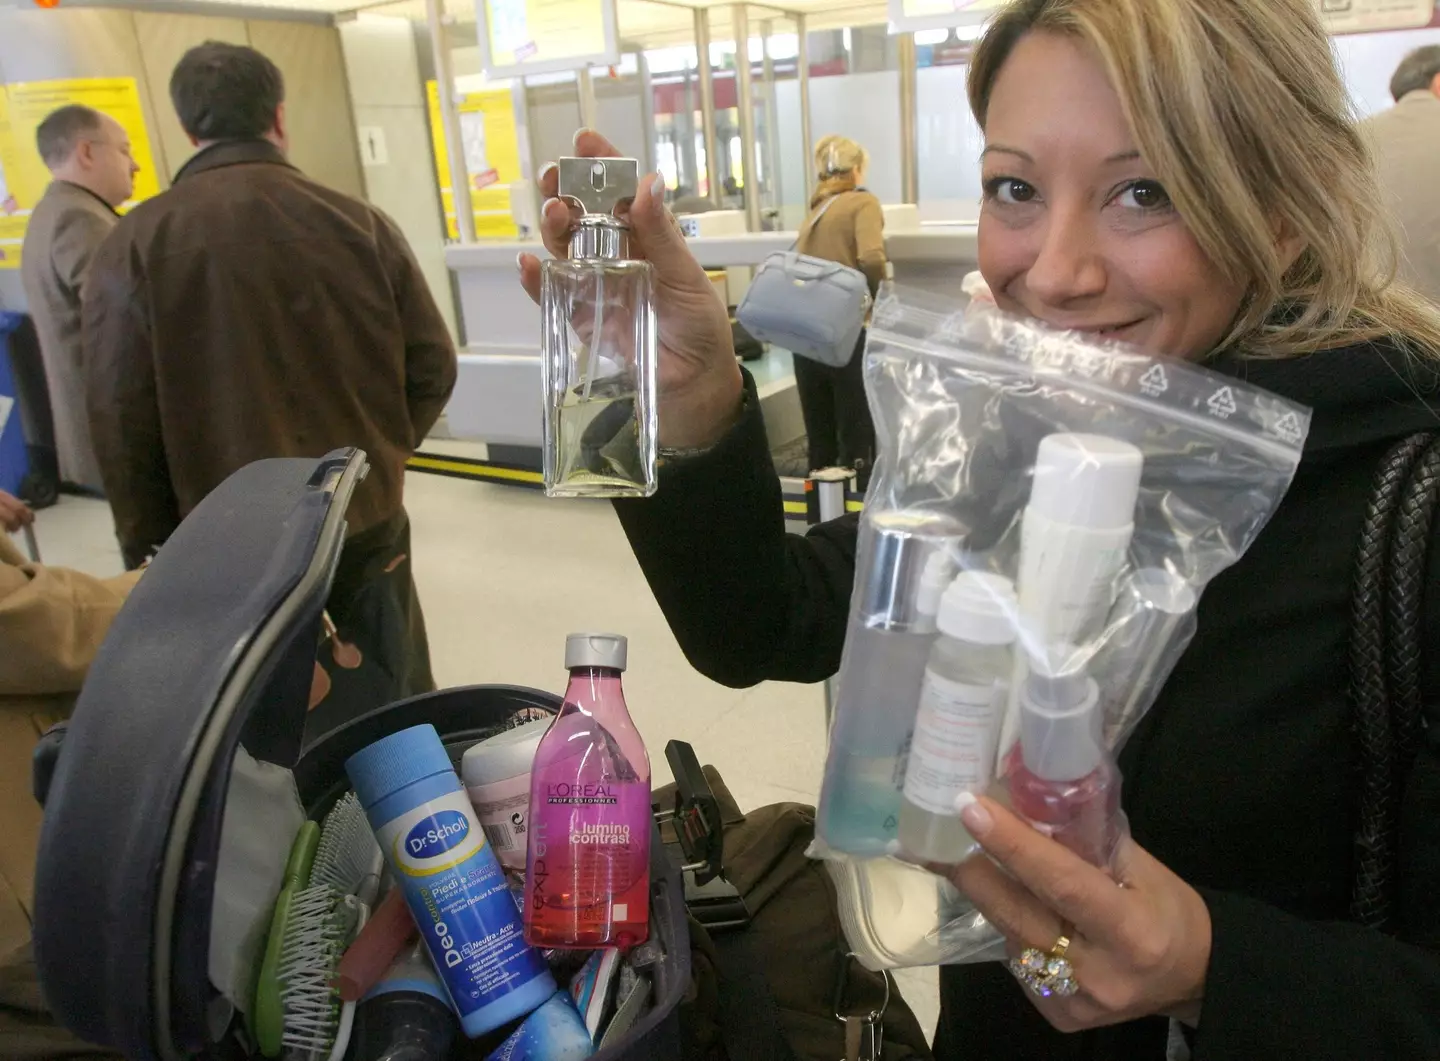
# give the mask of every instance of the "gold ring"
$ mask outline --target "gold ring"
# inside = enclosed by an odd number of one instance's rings
[[[1019,957],[1011,960],[1009,964],[1010,972],[1028,989],[1039,998],[1064,997],[1072,996],[1078,992],[1079,986],[1075,978],[1073,965],[1067,956],[1071,943],[1069,936],[1061,935],[1047,953],[1037,948],[1026,948]]]

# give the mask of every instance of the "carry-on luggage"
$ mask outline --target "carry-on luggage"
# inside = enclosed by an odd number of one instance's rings
[[[71,720],[37,750],[36,792],[47,808],[36,874],[35,951],[45,994],[59,1021],[82,1037],[137,1059],[240,1058],[256,1055],[234,1001],[254,979],[239,958],[254,950],[254,934],[237,930],[236,909],[248,903],[255,923],[268,914],[276,893],[236,887],[256,867],[241,858],[230,825],[265,821],[274,786],[288,787],[289,766],[307,817],[317,821],[348,789],[344,760],[380,738],[425,721],[435,726],[455,761],[474,742],[561,704],[553,694],[504,685],[449,689],[381,707],[325,733],[306,711],[326,600],[344,539],[346,506],[365,469],[364,456],[351,450],[318,461],[274,460],[251,465],[220,486],[177,530],[142,578],[101,649]],[[661,952],[651,966],[651,1005],[619,1043],[593,1055],[594,1061],[807,1061],[846,1053],[847,1033],[864,1032],[862,1057],[899,1061],[929,1057],[923,1033],[886,978],[847,960],[831,887],[822,868],[802,856],[813,834],[813,809],[784,805],[742,815],[713,770],[703,774],[688,747],[674,742],[665,751],[677,784],[656,793],[660,806],[675,811],[652,845],[651,939]],[[294,831],[248,829],[266,859],[283,862]],[[723,858],[732,880],[715,877]]]
[[[185,521],[158,556],[111,628],[59,747],[45,746],[54,771],[38,778],[46,808],[36,879],[35,952],[44,992],[57,1019],[80,1036],[137,1059],[248,1056],[244,1021],[211,980],[229,976],[237,982],[235,946],[220,948],[217,940],[234,938],[235,877],[245,873],[221,839],[227,821],[264,815],[255,791],[275,782],[275,764],[292,765],[301,800],[313,821],[346,790],[344,758],[380,737],[423,721],[436,725],[453,757],[519,712],[556,711],[559,698],[532,690],[496,686],[448,690],[381,708],[301,747],[323,607],[344,538],[344,511],[366,467],[363,454],[348,450],[320,461],[272,460],[249,466],[224,483]],[[681,1055],[677,1007],[690,982],[688,933],[680,873],[660,843],[652,845],[652,936],[664,953],[653,969],[654,1003],[620,1046],[595,1055],[597,1061],[671,1061]],[[226,901],[233,916],[214,917],[216,898]],[[243,808],[235,786],[246,778]],[[273,840],[288,850],[289,835]],[[274,893],[258,901],[267,911]]]

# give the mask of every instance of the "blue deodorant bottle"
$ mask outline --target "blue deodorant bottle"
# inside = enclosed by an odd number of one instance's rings
[[[558,988],[542,956],[525,943],[521,917],[503,871],[489,844],[435,728],[427,723],[401,731],[368,746],[349,758],[345,767],[400,888],[469,1037],[478,1037],[525,1016],[545,1003]]]

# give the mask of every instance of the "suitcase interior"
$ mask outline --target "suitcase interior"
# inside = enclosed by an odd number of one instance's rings
[[[292,769],[306,814],[314,821],[348,788],[342,765],[350,754],[384,735],[425,721],[436,725],[454,759],[521,709],[557,710],[560,698],[537,690],[495,685],[444,690],[371,711],[303,746],[307,699],[322,613],[345,536],[344,510],[366,470],[364,454],[350,449],[320,459],[259,461],[231,477],[188,517],[163,549],[122,610],[96,659],[61,744],[45,797],[45,819],[36,873],[34,945],[43,991],[58,1020],[79,1036],[139,1060],[245,1056],[234,1033],[244,1022],[209,981],[209,952],[223,816],[237,751]],[[682,874],[658,841],[652,845],[652,927],[666,954],[655,974],[651,1007],[621,1045],[593,1055],[599,1061],[680,1057],[678,1005],[689,984],[690,956]]]

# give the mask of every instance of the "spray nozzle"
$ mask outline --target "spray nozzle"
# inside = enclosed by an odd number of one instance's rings
[[[574,202],[588,215],[614,216],[621,206],[628,205],[638,193],[639,179],[639,162],[634,158],[578,158],[561,158],[559,165],[559,197]]]

